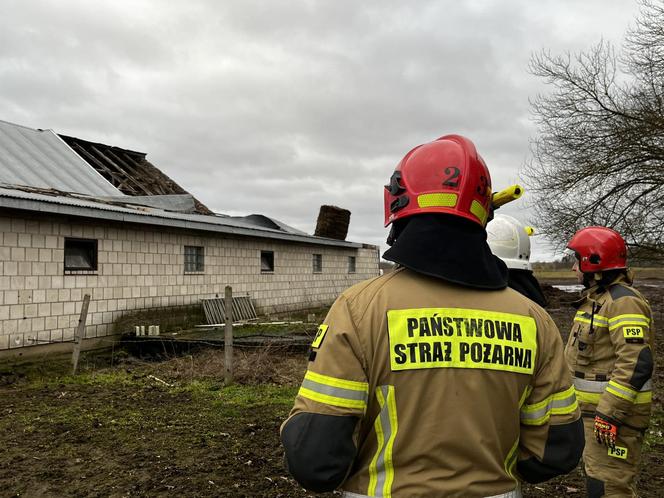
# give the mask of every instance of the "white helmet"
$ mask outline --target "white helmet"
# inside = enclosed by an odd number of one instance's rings
[[[530,257],[530,242],[529,237],[533,232],[532,228],[525,225],[516,219],[508,215],[496,214],[493,220],[489,222],[486,228],[487,234],[487,241],[493,254],[503,260],[509,269],[514,269],[531,270]]]

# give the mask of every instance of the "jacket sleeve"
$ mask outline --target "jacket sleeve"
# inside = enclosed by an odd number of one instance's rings
[[[331,491],[341,485],[348,475],[356,454],[355,435],[359,422],[366,412],[368,396],[368,384],[365,372],[365,361],[354,324],[343,294],[333,305],[313,342],[308,367],[290,415],[281,428],[281,438],[285,451],[289,471],[298,482],[307,489],[318,492]]]
[[[626,418],[635,403],[649,403],[652,398],[651,378],[654,366],[652,351],[650,346],[652,334],[651,311],[646,301],[635,294],[623,296],[612,302],[607,309],[607,313],[609,334],[616,358],[615,363],[608,386],[601,396],[596,411],[609,419],[620,423]]]
[[[582,454],[584,446],[584,430],[569,369],[565,363],[562,340],[556,326],[548,315],[541,309],[537,318],[538,328],[538,358],[535,372],[525,393],[521,408],[521,430],[516,470],[520,478],[531,483],[541,482],[562,474],[568,473],[575,468]]]

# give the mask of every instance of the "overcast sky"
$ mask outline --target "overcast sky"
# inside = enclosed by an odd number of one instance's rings
[[[471,137],[491,170],[495,191],[519,181],[519,172],[528,155],[529,139],[537,133],[530,119],[528,99],[547,89],[526,70],[531,54],[544,48],[555,53],[581,50],[602,39],[619,42],[638,10],[636,0],[467,0],[461,1],[323,0],[188,0],[167,2],[155,0],[72,1],[0,0],[0,119],[147,153],[149,160],[214,211],[230,214],[265,214],[313,234],[320,204],[338,205],[352,211],[349,240],[377,244],[385,251],[382,189],[401,157],[412,147],[452,132]],[[522,199],[500,210],[526,220]],[[550,254],[535,237],[534,259]]]

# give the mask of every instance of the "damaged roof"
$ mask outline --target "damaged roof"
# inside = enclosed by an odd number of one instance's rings
[[[18,188],[0,188],[0,208],[3,208],[60,215],[82,217],[126,223],[134,223],[204,231],[329,246],[352,248],[366,247],[364,244],[313,236],[265,216],[255,214],[243,217],[236,217],[221,215],[206,215],[176,212],[131,203],[132,198],[128,196],[125,202],[117,198],[110,200],[68,193],[58,192],[52,189]]]
[[[92,168],[78,155],[52,130],[38,130],[6,122],[0,120],[0,184],[45,188],[53,188],[61,191],[100,196],[119,196],[124,195]]]
[[[179,194],[189,194],[184,189],[164,173],[149,162],[146,158],[147,154],[100,143],[92,142],[65,135],[59,135],[73,150],[112,185],[125,195],[134,196],[155,196]],[[194,197],[195,212],[202,214],[212,214],[214,213]]]
[[[57,134],[51,130],[36,130],[0,120],[0,208],[4,208],[122,222],[173,227],[283,240],[321,245],[330,245],[351,248],[363,247],[363,244],[313,236],[259,213],[240,217],[215,214],[147,160],[144,153]]]

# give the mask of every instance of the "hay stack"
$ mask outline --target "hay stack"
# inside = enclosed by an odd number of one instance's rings
[[[330,238],[344,241],[347,235],[351,212],[348,210],[334,206],[326,205],[321,205],[319,213],[316,228],[314,235],[316,236]]]

